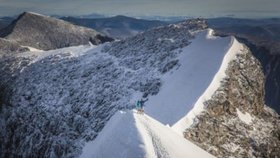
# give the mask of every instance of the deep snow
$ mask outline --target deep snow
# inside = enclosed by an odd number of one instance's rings
[[[219,67],[219,69],[216,73],[214,77],[209,85],[205,90],[203,93],[196,102],[191,110],[188,111],[187,115],[180,119],[172,128],[180,134],[184,134],[183,133],[184,130],[192,125],[196,116],[202,112],[204,108],[204,103],[205,101],[210,99],[214,93],[220,86],[221,82],[226,76],[226,70],[230,61],[234,60],[237,54],[242,53],[243,45],[237,41],[234,37],[231,37],[230,47],[229,48],[226,52],[225,56],[223,58],[222,63]]]
[[[214,157],[202,149],[195,145],[189,141],[176,134],[170,127],[164,125],[145,114],[138,114],[134,111],[122,111],[116,113],[109,121],[102,131],[101,131],[96,139],[92,142],[87,143],[84,148],[82,153],[81,158],[109,158],[113,157],[120,158],[144,158],[142,157],[151,158],[209,158]]]
[[[208,30],[202,31],[198,33],[195,38],[189,46],[183,48],[183,52],[178,57],[180,66],[175,70],[173,70],[162,77],[163,83],[159,93],[157,95],[149,97],[149,101],[146,102],[145,112],[152,117],[161,122],[165,124],[173,125],[190,111],[196,102],[210,84],[222,63],[224,57],[228,50],[231,45],[231,37],[226,37],[222,38],[218,37],[212,37],[213,30],[209,29]]]

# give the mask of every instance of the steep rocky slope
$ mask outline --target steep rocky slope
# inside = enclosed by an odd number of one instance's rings
[[[112,41],[112,39],[99,33],[94,30],[82,27],[77,26],[64,21],[38,14],[29,12],[24,12],[14,21],[8,26],[0,31],[0,37],[16,42],[21,45],[33,47],[38,49],[47,50],[65,47],[74,46],[78,45],[91,43],[96,45],[97,44],[103,43],[107,41]]]
[[[261,20],[239,19],[226,19],[209,19],[208,21],[212,27],[216,30],[216,34],[220,36],[225,36],[232,35],[240,39],[244,43],[249,46],[252,51],[252,54],[261,62],[265,76],[265,103],[270,107],[280,114],[280,85],[279,87],[280,79],[280,37],[280,32],[279,30],[280,26],[279,19],[265,19]]]
[[[264,100],[264,76],[260,62],[255,58],[247,47],[243,46],[241,52],[236,55],[235,59],[229,62],[225,73],[226,77],[222,79],[220,85],[216,91],[212,94],[211,98],[203,101],[204,110],[200,113],[196,113],[193,124],[189,125],[184,132],[184,137],[189,140],[190,140],[209,152],[218,157],[276,157],[280,156],[280,124],[279,115],[265,105]],[[217,75],[218,75],[223,72],[218,72]]]
[[[265,77],[265,102],[267,105],[275,110],[280,114],[280,85],[280,50],[274,50],[274,53],[271,52],[267,46],[262,46],[255,44],[254,45],[251,41],[246,38],[238,38],[247,45],[249,46],[252,51],[252,53],[260,62],[263,68],[263,70]],[[275,45],[279,46],[279,44],[275,43],[273,44],[275,48]],[[267,43],[271,43],[268,40]]]
[[[179,24],[162,27],[157,28],[122,41],[104,44],[97,47],[93,46],[84,46],[60,49],[56,50],[32,53],[28,52],[1,58],[1,69],[0,74],[1,84],[2,99],[0,119],[1,123],[0,140],[1,143],[0,148],[1,153],[0,157],[10,156],[37,157],[77,157],[81,152],[82,146],[86,141],[93,140],[102,129],[108,120],[117,110],[124,109],[130,109],[134,106],[131,102],[136,95],[147,97],[148,96],[157,94],[162,84],[160,77],[172,69],[177,65],[176,58],[181,51],[180,50],[190,44],[190,40],[194,38],[194,32],[201,30],[206,28],[205,21],[199,20],[190,20]]]

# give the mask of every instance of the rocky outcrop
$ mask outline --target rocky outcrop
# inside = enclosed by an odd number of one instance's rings
[[[279,28],[279,22],[275,19],[252,20],[230,19],[226,19],[219,21],[217,18],[218,22],[208,21],[215,30],[215,34],[218,36],[227,36],[231,35],[237,37],[241,41],[247,45],[251,50],[253,55],[259,60],[262,65],[265,78],[265,101],[266,105],[270,107],[280,114],[280,68],[280,39],[278,38],[280,34]],[[241,20],[243,22],[237,22]],[[234,21],[227,21],[232,20]]]
[[[262,65],[264,74],[265,76],[265,101],[266,105],[270,107],[280,114],[280,53],[280,49],[272,51],[268,46],[262,46],[255,44],[254,44],[249,40],[245,38],[238,38],[244,43],[249,46],[252,51],[252,54],[259,60]],[[267,43],[269,43],[273,44],[273,42],[267,41]],[[278,44],[274,44],[278,46],[280,45]]]
[[[239,54],[238,53],[235,59],[230,62],[226,71],[226,76],[223,80],[220,87],[216,90],[211,99],[204,102],[205,110],[197,116],[192,126],[185,130],[184,137],[188,139],[217,157],[278,157],[280,154],[280,121],[278,115],[265,105],[264,100],[264,75],[260,64],[251,53],[248,48],[244,48],[243,52]]]
[[[28,46],[43,50],[47,50],[65,47],[87,44],[90,42],[95,45],[109,41],[112,41],[113,39],[101,34],[94,30],[87,28],[74,25],[67,22],[50,17],[34,13],[26,12],[21,15],[7,27],[0,31],[0,37],[16,42],[21,45]]]

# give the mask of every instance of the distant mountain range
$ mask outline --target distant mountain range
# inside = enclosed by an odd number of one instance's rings
[[[169,23],[161,21],[153,20],[149,20],[139,19],[123,16],[119,15],[121,16],[117,16],[106,18],[101,18],[89,19],[85,18],[69,17],[62,17],[61,19],[72,23],[78,25],[94,29],[107,35],[112,37],[121,39],[132,36],[149,29],[152,28],[168,24]]]
[[[102,14],[95,13],[91,13],[93,14],[84,15],[74,16],[72,17],[81,18],[92,19],[92,18],[96,19],[97,18],[103,18],[110,17]],[[63,17],[62,15],[61,17]]]
[[[209,26],[214,27],[224,27],[241,26],[261,26],[271,24],[280,24],[280,18],[275,18],[257,19],[249,19],[235,18],[221,17],[219,18],[211,18],[207,20]]]

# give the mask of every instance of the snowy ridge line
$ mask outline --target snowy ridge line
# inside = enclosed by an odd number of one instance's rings
[[[218,71],[222,63],[223,59],[227,52],[231,44],[231,37],[213,38],[210,39],[206,36],[209,36],[210,29],[204,29],[206,30],[197,31],[193,34],[195,38],[189,41],[192,43],[188,46],[182,48],[180,53],[176,59],[178,62],[178,67],[176,66],[172,72],[162,75],[162,85],[161,89],[158,94],[154,96],[150,96],[146,104],[146,113],[154,118],[164,124],[168,124],[172,126],[178,122],[182,118],[190,111],[199,98],[211,83],[215,75]],[[158,108],[161,108],[160,112],[159,113]]]
[[[45,58],[52,55],[63,54],[65,54],[70,53],[74,55],[72,56],[79,56],[86,53],[87,51],[97,47],[96,45],[80,45],[78,46],[73,46],[62,48],[55,49],[46,51],[38,49],[28,46],[21,46],[24,47],[30,48],[35,50],[33,50],[27,51],[23,53],[17,54],[17,57],[35,57],[37,60],[33,62],[36,62]],[[103,44],[99,45],[102,46],[102,45]]]
[[[22,73],[26,67],[27,67],[44,59],[50,56],[61,55],[59,56],[63,57],[63,55],[70,54],[64,57],[78,57],[97,47],[98,46],[92,45],[78,45],[80,46],[75,46],[64,48],[57,49],[53,50],[45,51],[39,50],[35,48],[32,50],[22,53],[18,54],[17,57],[31,58],[31,62],[26,66],[24,67],[19,71]],[[29,49],[33,47],[22,46],[29,48]],[[100,46],[102,46],[101,44]]]
[[[41,13],[37,13],[30,11],[26,11],[25,13],[31,14],[44,17],[49,17],[51,16],[40,14]]]
[[[104,128],[99,134],[95,140],[91,142],[86,143],[80,158],[105,158],[117,157],[126,158],[144,158],[142,157],[151,158],[159,157],[168,158],[210,158],[215,157],[186,139],[182,138],[169,127],[165,126],[161,123],[149,116],[145,114],[137,114],[135,110],[130,111],[120,111],[115,114],[108,122]]]
[[[183,132],[192,125],[195,121],[196,116],[200,114],[200,113],[204,111],[204,102],[210,99],[215,92],[219,87],[221,83],[221,82],[226,76],[226,70],[228,66],[228,63],[236,58],[236,55],[242,53],[243,45],[237,41],[235,37],[231,36],[231,43],[229,48],[226,54],[223,59],[223,61],[218,71],[214,77],[211,83],[194,105],[191,111],[188,112],[186,116],[182,118],[176,123],[172,126],[172,130],[173,128],[178,134],[183,135]]]

